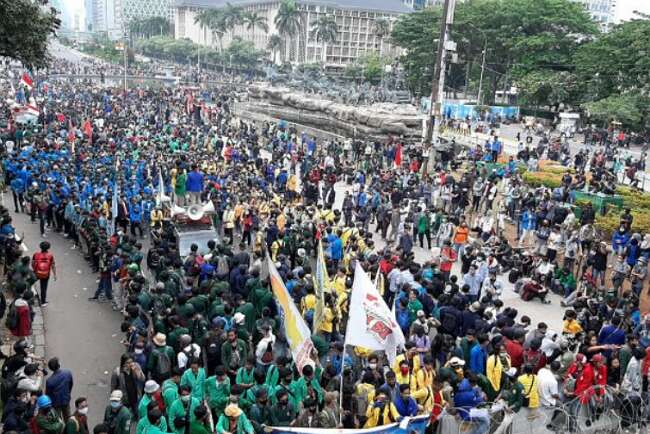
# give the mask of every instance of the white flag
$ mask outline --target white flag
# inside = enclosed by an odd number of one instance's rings
[[[391,311],[362,267],[357,262],[352,290],[350,309],[350,314],[347,326],[345,342],[346,345],[358,346],[373,350],[383,350],[392,364],[396,356],[397,349],[403,347],[405,343],[405,339],[401,329],[395,319],[395,315]]]

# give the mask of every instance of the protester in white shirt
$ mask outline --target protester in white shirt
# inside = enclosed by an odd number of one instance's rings
[[[556,375],[561,366],[560,361],[553,361],[550,365],[550,367],[545,367],[540,369],[537,375],[538,383],[538,392],[540,404],[543,408],[554,408],[559,398],[558,381]]]

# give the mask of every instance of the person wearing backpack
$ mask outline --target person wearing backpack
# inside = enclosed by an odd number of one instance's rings
[[[50,247],[50,243],[46,241],[42,241],[39,246],[41,251],[36,253],[32,257],[32,268],[40,284],[40,303],[43,307],[47,305],[47,291],[49,281],[51,274],[56,281],[56,270],[54,256],[49,251]]]
[[[152,351],[147,364],[147,371],[151,373],[151,377],[160,384],[171,376],[173,365],[175,358],[175,353],[172,347],[168,346],[166,342],[166,335],[162,333],[157,333],[153,338],[154,349]]]
[[[5,324],[14,336],[22,338],[30,336],[32,333],[32,308],[29,303],[32,297],[31,291],[25,291],[25,292],[17,294],[17,298],[10,304]]]

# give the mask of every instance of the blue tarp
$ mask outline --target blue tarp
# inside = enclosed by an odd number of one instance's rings
[[[272,434],[424,434],[424,432],[429,420],[429,414],[405,419],[400,423],[396,423],[368,429],[332,429],[310,428],[278,428],[272,427]]]
[[[460,119],[464,119],[469,116],[473,120],[478,118],[478,114],[476,111],[476,105],[471,105],[447,103],[443,103],[443,113],[446,118]],[[514,118],[519,116],[519,107],[515,106],[489,106],[490,115],[495,117],[500,116],[503,118]],[[421,98],[421,109],[423,113],[428,113],[430,106],[430,98]]]

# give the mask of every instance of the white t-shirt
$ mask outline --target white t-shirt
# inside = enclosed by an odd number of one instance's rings
[[[540,403],[543,407],[553,407],[557,401],[553,396],[558,394],[558,383],[553,373],[547,368],[541,368],[537,374],[538,382],[538,392]]]

